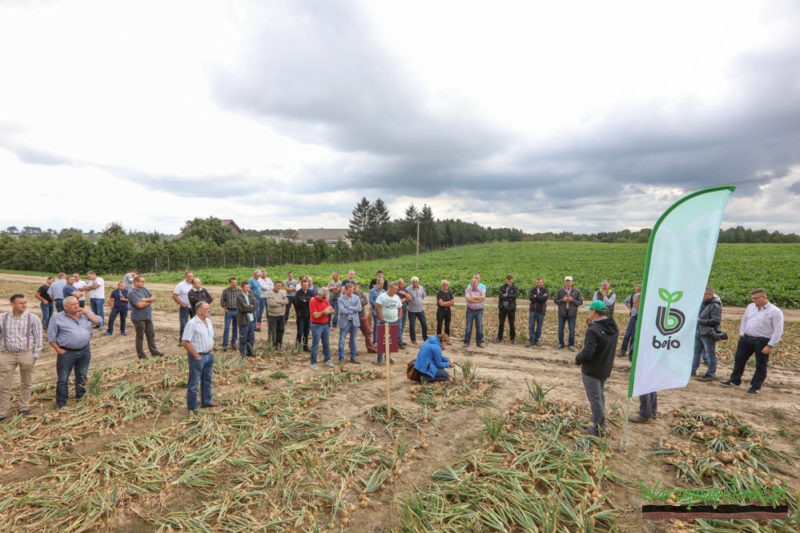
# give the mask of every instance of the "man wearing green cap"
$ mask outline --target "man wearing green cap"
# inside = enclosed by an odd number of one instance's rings
[[[602,436],[605,431],[605,407],[604,386],[611,373],[619,332],[617,324],[609,315],[609,310],[602,300],[597,300],[585,308],[589,311],[589,326],[585,334],[583,349],[575,356],[575,365],[581,365],[583,383],[591,410],[592,425],[584,428],[587,433],[596,436]]]

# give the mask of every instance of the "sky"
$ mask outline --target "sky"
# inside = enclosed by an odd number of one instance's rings
[[[800,3],[792,1],[538,2],[296,0],[290,1],[0,1],[0,183],[0,226],[101,229],[116,221],[128,229],[177,233],[186,221],[198,217],[232,218],[243,228],[345,227],[359,198],[382,198],[397,219],[409,204],[431,206],[436,218],[457,218],[495,227],[508,226],[530,231],[598,232],[652,227],[661,213],[682,195],[709,186],[736,183],[722,225],[800,233]]]

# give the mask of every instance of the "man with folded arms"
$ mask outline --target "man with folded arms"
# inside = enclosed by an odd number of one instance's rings
[[[338,328],[339,326],[338,358],[340,362],[344,362],[344,350],[346,337],[349,335],[350,348],[350,362],[356,364],[361,363],[356,359],[357,337],[360,325],[359,313],[363,310],[360,298],[354,294],[355,287],[353,283],[349,283],[343,286],[344,293],[338,299],[339,317]]]
[[[185,326],[182,338],[182,346],[187,350],[189,373],[187,391],[187,408],[190,413],[196,413],[198,408],[197,402],[198,384],[200,389],[201,401],[200,407],[204,408],[217,407],[212,401],[212,383],[214,356],[212,352],[214,344],[214,335],[212,322],[210,316],[210,305],[204,301],[199,301],[194,308],[195,315]]]

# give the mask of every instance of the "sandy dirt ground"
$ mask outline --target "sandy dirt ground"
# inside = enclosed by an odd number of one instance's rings
[[[734,413],[762,433],[775,448],[788,454],[796,460],[800,459],[800,377],[797,370],[772,365],[762,393],[752,398],[743,392],[754,369],[748,368],[741,389],[725,389],[716,382],[706,383],[691,381],[686,388],[659,392],[659,417],[650,424],[630,425],[625,451],[619,450],[630,368],[627,358],[618,358],[606,387],[607,408],[612,426],[608,439],[614,448],[610,468],[632,479],[676,486],[675,472],[649,454],[652,445],[668,435],[674,409],[682,408]],[[464,347],[459,337],[463,334],[464,313],[463,299],[454,309],[453,342],[446,352],[457,361],[470,357],[479,374],[497,379],[498,389],[494,401],[498,409],[507,409],[515,399],[527,397],[527,382],[535,381],[549,390],[548,398],[571,401],[588,409],[578,367],[573,364],[574,353],[556,348],[555,312],[547,315],[542,347],[529,348],[518,338],[518,344],[490,343],[486,348]],[[438,425],[423,428],[417,438],[432,443],[426,467],[410,472],[391,488],[388,497],[400,497],[424,481],[435,470],[450,463],[475,446],[479,439],[481,424],[471,409],[462,409],[447,415]],[[385,383],[378,379],[335,394],[333,399],[315,407],[327,417],[347,417],[366,425],[366,409],[385,400]],[[148,285],[159,298],[154,314],[158,347],[168,355],[183,356],[184,352],[178,345],[178,312],[170,297],[172,286]],[[92,368],[120,366],[135,359],[133,326],[129,324],[127,337],[120,337],[118,325],[113,336],[105,338],[97,332],[92,341]],[[31,296],[42,280],[30,276],[1,274],[0,279],[0,311],[9,310],[8,296],[16,291],[29,295],[29,310],[39,313],[38,302]],[[289,354],[255,361],[254,365],[266,372],[279,369],[295,379],[312,376],[307,353]],[[615,486],[615,498],[626,510],[621,522],[624,528],[633,531],[646,530],[655,526],[641,524],[636,516],[642,501],[639,488]],[[413,345],[397,355],[398,364],[391,366],[393,400],[398,407],[411,406],[410,383],[405,377],[405,363],[414,358]],[[34,370],[34,384],[55,383],[55,352],[47,345]],[[393,518],[376,512],[372,517],[368,511],[360,522],[364,530],[381,531]],[[208,287],[215,299],[213,315],[217,344],[221,344],[223,324],[218,300],[222,287]],[[731,347],[722,350],[717,377],[727,377],[731,371]],[[365,353],[363,339],[359,336],[359,355],[362,365],[384,373],[388,368],[372,366],[374,355]],[[490,302],[486,315],[487,339],[495,338],[497,318]],[[799,487],[797,471],[787,468],[775,473],[795,490]],[[725,319],[728,330],[735,328],[743,309],[725,308]],[[527,337],[527,313],[524,309],[517,318],[518,337]],[[787,326],[798,327],[800,310],[785,311]],[[32,410],[40,416],[53,410],[53,405],[39,401]],[[266,323],[263,332],[256,334],[256,350],[263,349],[266,338]],[[576,343],[580,350],[585,326],[579,316]],[[217,384],[215,400],[224,402],[226,394],[225,384]],[[435,310],[430,305],[426,311],[431,329],[435,329]],[[288,325],[285,340],[294,340],[295,328],[293,317]],[[334,330],[331,337],[334,361],[339,331]],[[238,357],[237,353],[217,351],[217,357]],[[183,410],[177,410],[170,417],[185,416]],[[168,416],[160,424],[171,423]],[[639,406],[634,398],[633,410]]]

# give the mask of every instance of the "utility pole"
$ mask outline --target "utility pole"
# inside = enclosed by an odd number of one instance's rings
[[[420,222],[418,219],[417,223],[416,234],[416,267],[417,273],[419,270],[419,255],[420,233]]]

